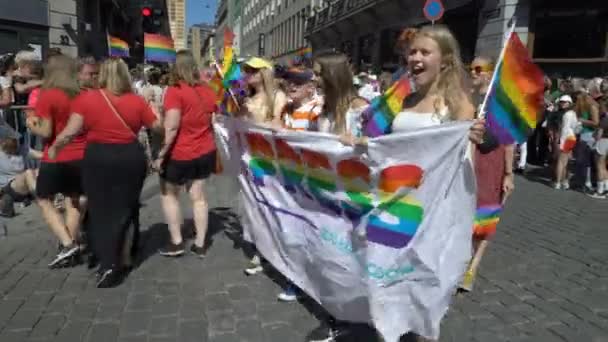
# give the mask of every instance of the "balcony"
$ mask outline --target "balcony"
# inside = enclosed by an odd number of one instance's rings
[[[384,0],[336,0],[327,6],[321,9],[316,11],[315,15],[308,18],[306,28],[306,34],[308,35],[323,28],[323,27],[331,25],[359,12],[365,8],[372,6],[374,4]]]

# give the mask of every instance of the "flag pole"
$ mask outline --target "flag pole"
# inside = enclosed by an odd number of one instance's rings
[[[108,31],[106,28],[106,38],[108,49],[108,56],[111,57],[112,57],[111,50],[111,45],[110,36]]]
[[[480,113],[480,118],[485,118],[486,107],[489,97],[492,92],[497,75],[499,71],[499,68],[495,68],[490,82],[489,87],[485,95],[481,106]],[[515,22],[516,22],[515,18],[510,19],[512,22],[508,32],[507,38],[503,44],[503,46],[497,61],[495,65],[497,66],[501,65],[502,61],[503,61],[507,46],[509,41],[511,37],[514,32],[515,26]]]

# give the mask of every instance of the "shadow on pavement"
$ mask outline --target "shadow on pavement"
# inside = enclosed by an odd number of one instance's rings
[[[167,224],[163,223],[155,223],[146,230],[141,232],[136,267],[138,267],[142,264],[149,258],[157,253],[160,248],[167,244],[170,238]],[[206,239],[206,250],[212,247],[215,235],[222,231],[228,232],[235,229],[234,219],[235,215],[228,209],[224,208],[214,208],[209,210],[209,218],[208,229]],[[195,236],[195,229],[193,219],[186,219],[181,228],[183,240],[186,241],[187,248],[189,248],[187,241],[192,240]],[[238,225],[238,218],[235,223]]]

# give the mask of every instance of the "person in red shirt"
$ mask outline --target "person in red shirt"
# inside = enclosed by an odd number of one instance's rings
[[[105,61],[100,68],[99,89],[84,92],[75,99],[72,108],[72,113],[66,126],[49,149],[49,157],[59,159],[69,145],[81,132],[85,133],[87,143],[82,166],[83,185],[88,205],[88,232],[95,256],[99,259],[97,288],[113,287],[121,283],[131,262],[122,258],[129,254],[125,248],[131,240],[137,241],[140,203],[139,199],[147,171],[146,158],[143,148],[137,140],[137,133],[143,127],[160,129],[160,122],[143,99],[132,91],[130,78],[127,66],[123,60],[113,58]],[[136,242],[131,245],[131,253],[134,249]]]
[[[165,141],[154,166],[160,170],[161,179],[162,205],[169,229],[171,241],[158,252],[165,256],[178,256],[184,254],[184,245],[181,229],[182,221],[178,198],[180,188],[185,185],[192,202],[196,237],[190,251],[203,258],[205,254],[204,245],[208,222],[208,205],[203,192],[204,182],[216,168],[216,149],[211,121],[216,108],[214,91],[200,81],[200,74],[194,59],[189,51],[181,51],[177,53],[176,62],[170,73],[170,83],[164,98],[165,120]]]
[[[46,139],[36,185],[37,201],[42,210],[43,216],[62,246],[58,254],[48,266],[53,267],[60,265],[67,259],[80,251],[76,242],[79,234],[81,218],[80,197],[82,193],[80,170],[80,163],[84,156],[85,141],[83,136],[77,136],[53,159],[49,158],[48,149],[55,140],[58,133],[62,131],[68,120],[72,102],[79,92],[79,86],[77,80],[77,65],[75,60],[67,56],[61,55],[55,55],[50,57],[45,67],[43,84],[35,102],[34,113],[28,116],[26,123],[32,133]],[[64,218],[52,202],[56,194],[62,194],[66,196],[65,216]]]

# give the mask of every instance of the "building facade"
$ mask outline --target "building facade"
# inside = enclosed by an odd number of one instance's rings
[[[298,50],[308,46],[308,42],[305,38],[305,25],[314,7],[318,7],[324,2],[317,0],[251,0],[243,7],[242,28],[242,50],[241,55],[256,55],[273,59],[277,62],[287,64],[295,55]]]
[[[167,7],[168,13],[168,17],[171,35],[174,41],[174,45],[176,50],[185,49],[187,44],[186,39],[186,25],[185,10],[186,6],[185,1],[187,0],[166,0]]]
[[[33,0],[20,0],[18,1],[0,1],[0,54],[11,52],[16,52],[23,49],[32,49],[40,51],[41,56],[49,48],[49,7],[47,1]]]
[[[602,24],[608,17],[608,1],[590,0],[582,4],[575,4],[571,1],[561,0],[442,0],[446,11],[438,24],[447,25],[459,41],[464,62],[470,62],[476,54],[494,58],[498,56],[506,33],[513,18],[516,23],[515,30],[529,49],[535,60],[549,73],[559,70],[582,76],[605,71],[608,60],[606,25]],[[384,0],[338,0],[324,3],[317,7],[308,22],[305,35],[311,42],[315,53],[325,50],[339,50],[349,55],[353,63],[360,68],[393,69],[401,62],[401,52],[395,50],[396,39],[403,28],[430,24],[423,14],[422,6],[424,2]]]
[[[214,26],[210,24],[206,24],[198,24],[191,26],[188,33],[187,44],[188,49],[192,51],[193,55],[199,66],[203,65],[203,56],[206,54],[203,50],[203,46],[208,36],[212,34],[214,30]]]
[[[79,29],[77,13],[77,0],[55,0],[53,1],[49,1],[49,47],[59,49],[65,54],[74,57],[78,57],[78,47],[77,42],[79,34]]]
[[[215,37],[213,47],[214,50],[213,53],[216,58],[221,55],[223,47],[223,39],[226,28],[229,28],[229,11],[229,0],[220,0],[217,9],[215,19],[215,27],[216,25]]]

